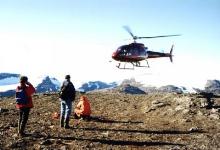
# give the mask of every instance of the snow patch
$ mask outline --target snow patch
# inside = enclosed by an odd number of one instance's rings
[[[13,84],[9,85],[0,86],[0,92],[4,92],[10,90],[15,90],[16,88],[19,84],[18,82],[17,84]]]
[[[1,80],[0,81],[0,86],[5,85],[11,85],[15,84],[19,82],[19,77],[7,77],[9,78],[5,78]]]
[[[60,87],[61,85],[61,84],[58,80],[54,78],[50,78],[51,82],[56,85]]]

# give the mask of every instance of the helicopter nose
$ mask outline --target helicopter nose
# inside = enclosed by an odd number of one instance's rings
[[[114,60],[116,57],[116,52],[113,52],[112,57]]]

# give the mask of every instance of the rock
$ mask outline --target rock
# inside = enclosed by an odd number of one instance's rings
[[[33,148],[34,146],[34,149],[38,150],[41,149],[41,145],[37,144],[34,144]]]
[[[152,106],[150,107],[156,108],[154,109],[161,107],[163,107],[169,105],[168,103],[159,101],[160,100],[156,100],[152,101]]]
[[[188,109],[184,109],[182,112],[182,114],[187,114],[191,111]]]
[[[157,100],[153,100],[151,103],[152,105],[161,103],[161,101]]]
[[[206,84],[205,85],[205,91],[208,92],[216,94],[220,94],[220,81],[218,80],[207,80]]]
[[[188,130],[191,132],[198,132],[202,130],[197,127],[192,127]]]
[[[9,110],[8,109],[0,108],[0,113],[8,112]]]
[[[203,114],[200,110],[199,112],[198,110],[197,115],[202,116],[203,116]]]
[[[178,105],[183,108],[188,108],[192,106],[193,106],[193,102],[192,102],[191,98],[187,97],[181,97],[179,98],[174,98],[174,100],[176,103]]]
[[[168,105],[169,105],[169,104],[165,102],[160,102],[159,100],[156,100],[152,101],[151,105],[152,103],[151,107],[146,109],[145,113],[147,113],[153,110],[155,110],[159,108],[164,107]]]
[[[60,150],[67,150],[68,148],[68,147],[64,145],[64,146],[61,147]]]
[[[144,112],[147,113],[149,112],[157,109],[154,108],[149,108]]]
[[[219,110],[217,109],[212,108],[211,111],[211,113],[218,113]]]
[[[108,137],[109,133],[108,131],[106,132],[101,133],[104,137]]]
[[[51,129],[52,129],[56,126],[52,125],[48,127],[50,128]]]
[[[185,122],[191,122],[193,121],[189,118],[184,119]]]
[[[151,102],[151,107],[146,109],[145,113],[147,113],[153,110],[155,110],[159,108],[164,107],[168,105],[171,105],[166,102],[162,102],[159,100],[155,100]]]
[[[208,106],[207,99],[203,98],[201,98],[200,101],[200,107],[202,108],[206,108]]]
[[[13,134],[12,136],[13,138],[18,137],[20,136],[16,133],[17,134]]]
[[[26,146],[27,145],[26,141],[22,140],[24,139],[20,139],[16,141],[12,141],[12,142],[8,144],[8,147],[13,148],[11,149],[17,148],[21,148]]]
[[[179,111],[185,109],[184,106],[179,105],[179,107],[178,105],[175,109],[175,111]]]
[[[62,140],[60,139],[59,139],[54,142],[57,144],[63,144]]]
[[[175,147],[168,149],[171,150],[181,150],[181,147],[179,146],[173,146]]]
[[[51,140],[48,139],[43,141],[39,144],[42,145],[51,145],[52,144]]]
[[[213,114],[209,115],[210,118],[218,120],[219,119],[220,119],[219,115],[217,114]]]

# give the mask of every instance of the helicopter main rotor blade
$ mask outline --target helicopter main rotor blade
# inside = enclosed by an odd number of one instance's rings
[[[133,35],[133,32],[132,34],[131,29],[127,26],[123,26],[123,27],[133,38],[134,39],[138,38],[137,37]]]
[[[165,37],[178,36],[182,36],[179,34],[175,34],[177,35],[167,35],[157,36],[143,37],[137,37],[137,39],[148,38],[158,38]]]

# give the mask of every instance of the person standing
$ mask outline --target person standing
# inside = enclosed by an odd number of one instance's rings
[[[20,85],[17,86],[16,91],[16,96],[15,94],[16,102],[16,107],[19,111],[18,129],[18,134],[21,136],[25,136],[24,130],[28,120],[30,109],[33,108],[32,95],[36,91],[32,84],[29,82],[28,81],[28,77],[24,76],[21,76],[20,79]]]
[[[71,113],[72,109],[72,103],[75,99],[75,88],[73,84],[70,80],[70,75],[66,75],[61,87],[60,92],[61,109],[60,122],[60,127],[63,127],[67,129],[68,128],[70,128],[69,123]]]

